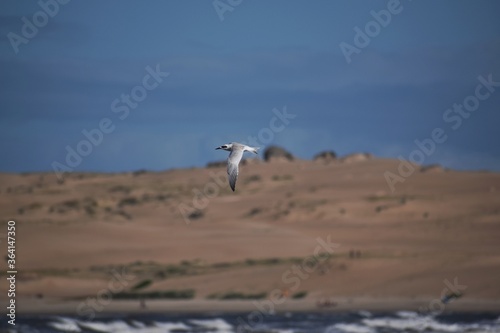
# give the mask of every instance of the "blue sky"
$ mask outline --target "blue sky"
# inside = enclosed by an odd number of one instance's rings
[[[494,91],[455,129],[443,117],[447,109],[475,94],[479,75],[500,83],[500,1],[400,1],[398,14],[391,14],[390,22],[369,37],[370,43],[353,54],[349,64],[339,45],[343,42],[355,46],[355,26],[363,30],[374,20],[371,11],[380,12],[396,1],[369,1],[219,0],[226,4],[236,4],[220,18],[212,1],[128,1],[66,0],[52,17],[38,13],[43,10],[37,1],[4,1],[0,3],[0,152],[0,171],[50,171],[55,161],[66,165],[67,147],[75,150],[85,137],[81,131],[98,128],[102,119],[108,118],[114,127],[71,169],[95,171],[157,170],[204,165],[209,161],[224,159],[226,155],[213,149],[225,142],[244,141],[268,128],[275,108],[296,115],[282,130],[273,134],[273,141],[260,143],[281,145],[300,158],[310,158],[321,150],[333,150],[341,155],[365,150],[381,157],[407,157],[418,148],[414,141],[429,138],[434,128],[443,128],[448,140],[436,145],[435,151],[424,159],[424,164],[437,163],[456,169],[487,169],[500,171],[500,86]],[[113,101],[142,87],[148,67],[170,73],[123,118],[111,108]],[[23,25],[36,19],[42,20],[35,36],[23,36]],[[26,39],[15,47],[11,41],[13,34]],[[54,0],[40,0],[55,12]]]

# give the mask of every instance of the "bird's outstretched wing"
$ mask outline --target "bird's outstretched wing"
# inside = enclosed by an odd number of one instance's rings
[[[233,149],[230,154],[227,161],[228,162],[227,169],[227,170],[229,181],[230,186],[233,191],[235,191],[235,187],[238,176],[239,169],[238,166],[242,158],[243,154],[243,150],[241,149]]]

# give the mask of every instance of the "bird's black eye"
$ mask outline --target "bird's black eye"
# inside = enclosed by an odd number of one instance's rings
[[[224,149],[226,149],[228,147],[224,145],[224,146],[221,147]]]

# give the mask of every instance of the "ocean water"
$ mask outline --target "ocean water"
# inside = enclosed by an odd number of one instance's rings
[[[284,333],[316,332],[321,333],[381,333],[404,332],[412,333],[423,332],[427,333],[440,332],[466,332],[471,333],[478,332],[485,333],[500,332],[500,314],[479,313],[430,315],[423,315],[413,312],[404,311],[393,313],[375,314],[364,311],[349,313],[290,313],[261,316],[245,314],[182,314],[178,315],[164,314],[150,314],[118,315],[97,317],[91,321],[81,319],[77,317],[39,315],[41,316],[17,316],[16,326],[8,325],[4,319],[0,325],[0,332],[41,333],[79,332],[84,333],[151,333],[170,332],[181,333],[198,332],[229,333],[233,332]]]

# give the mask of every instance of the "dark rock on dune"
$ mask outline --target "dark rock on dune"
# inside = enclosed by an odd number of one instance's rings
[[[347,155],[341,158],[340,161],[343,163],[351,163],[364,161],[369,160],[374,158],[375,157],[371,154],[369,153],[356,153],[348,155]]]
[[[294,156],[289,152],[284,149],[284,148],[276,146],[269,146],[264,152],[264,159],[266,162],[281,161],[292,161],[294,160]]]
[[[425,173],[439,173],[444,172],[447,170],[438,164],[433,164],[431,165],[423,166],[420,168],[420,172]]]
[[[335,152],[333,151],[324,151],[317,154],[313,157],[313,160],[317,162],[321,162],[328,163],[337,160],[337,156]]]
[[[138,169],[140,170],[133,171],[132,174],[134,176],[140,176],[148,173],[148,171],[144,169]]]

